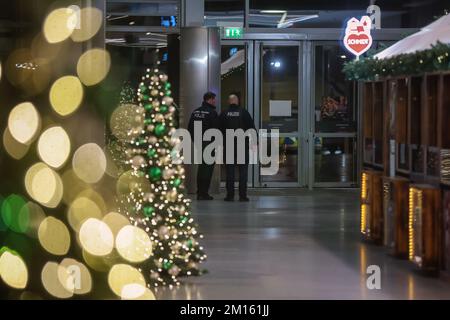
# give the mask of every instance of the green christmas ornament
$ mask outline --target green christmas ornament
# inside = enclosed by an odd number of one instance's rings
[[[141,92],[146,92],[148,89],[146,86],[142,85],[140,87]]]
[[[163,264],[163,268],[166,270],[170,269],[173,265],[174,264],[169,261],[165,261]]]
[[[171,96],[172,93],[171,90],[166,90],[165,92],[165,96]]]
[[[148,103],[147,102],[144,106],[145,110],[147,111],[151,111],[153,107],[152,104]]]
[[[157,181],[161,179],[162,175],[162,170],[158,167],[153,167],[149,170],[149,174],[152,181]]]
[[[162,107],[161,105],[160,112],[163,113],[167,113],[168,109],[169,108],[165,105],[163,105]]]
[[[145,94],[141,94],[140,99],[141,97],[141,100],[145,101],[149,100],[149,96]]]
[[[145,216],[148,217],[152,217],[155,211],[154,207],[149,206],[147,207],[148,206],[144,207],[143,211]]]
[[[157,125],[154,132],[155,132],[155,135],[159,137],[165,134],[166,130],[166,126],[164,124],[161,124]]]
[[[173,182],[173,184],[175,187],[179,187],[181,184],[181,180],[180,178],[176,178]]]
[[[145,119],[144,122],[145,125],[150,125],[152,123],[152,119]]]
[[[189,219],[185,216],[182,216],[180,219],[180,223],[184,223],[183,224],[187,222],[188,220]]]
[[[165,89],[166,91],[171,89],[171,84],[170,83],[166,83],[165,85]]]
[[[154,158],[155,157],[157,153],[155,149],[149,149],[147,153],[147,154],[150,158]]]

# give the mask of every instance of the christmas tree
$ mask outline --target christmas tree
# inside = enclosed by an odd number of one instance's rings
[[[185,174],[183,166],[173,162],[179,156],[173,147],[181,141],[171,136],[177,128],[176,109],[171,93],[171,85],[168,81],[168,76],[157,69],[152,70],[148,69],[139,86],[137,95],[141,114],[144,115],[144,128],[137,136],[135,131],[130,132],[131,147],[128,153],[129,159],[136,181],[132,186],[125,202],[128,206],[127,214],[131,223],[144,229],[149,235],[152,241],[153,255],[142,267],[143,271],[149,278],[149,283],[154,287],[180,285],[179,277],[203,274],[198,265],[207,258],[198,240],[204,237],[199,232],[190,213],[190,200],[186,198],[184,184]]]

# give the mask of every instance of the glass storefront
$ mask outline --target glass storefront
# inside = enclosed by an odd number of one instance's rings
[[[266,129],[277,129],[282,133],[294,133],[298,131],[298,119],[299,115],[298,111],[299,73],[299,50],[298,46],[263,46],[262,51],[262,58],[261,65],[262,71],[261,88],[262,92],[261,97],[261,128]]]
[[[242,44],[231,45],[222,45],[221,56],[222,65],[221,76],[221,101],[223,106],[227,104],[227,99],[230,94],[234,94],[238,96],[243,107],[246,107],[247,96],[246,79],[246,65],[245,61],[246,57],[246,47]]]
[[[317,43],[314,47],[314,111],[313,115],[314,133],[314,185],[329,184],[352,184],[357,182],[357,161],[356,146],[357,130],[356,85],[346,80],[342,70],[344,63],[352,57],[336,42]]]
[[[249,181],[252,186],[351,186],[357,183],[358,156],[357,147],[358,112],[356,107],[357,99],[357,86],[352,82],[346,81],[341,67],[350,57],[337,41],[235,41],[224,41],[222,48],[222,71],[221,94],[223,107],[229,94],[234,93],[241,97],[241,102],[253,116],[258,129],[266,129],[271,137],[271,130],[279,130],[279,146],[277,164],[279,169],[277,174],[270,176],[261,175],[261,166],[253,166]]]
[[[351,138],[341,137],[337,138],[329,137],[318,137],[315,139],[314,166],[315,183],[356,183],[356,151],[355,146],[356,138]]]
[[[280,136],[279,140],[278,161],[279,170],[277,174],[272,176],[268,176],[260,175],[259,180],[261,184],[286,182],[293,183],[298,183],[299,151],[299,139],[298,135],[299,129],[299,87],[301,70],[299,70],[300,49],[300,45],[274,44],[269,42],[260,44],[260,88],[259,92],[260,98],[259,122],[260,128],[268,130],[269,134],[274,129],[279,130]]]
[[[262,186],[272,183],[298,183],[299,175],[299,168],[298,164],[299,158],[299,139],[296,137],[282,137],[279,139],[278,162],[278,167],[279,169],[277,174],[268,176],[260,175],[260,182]],[[271,156],[271,151],[269,147],[269,153]]]

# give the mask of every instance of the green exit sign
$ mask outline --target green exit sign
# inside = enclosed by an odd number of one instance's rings
[[[243,28],[237,27],[225,27],[224,30],[224,38],[233,39],[238,39],[242,38],[244,33]]]

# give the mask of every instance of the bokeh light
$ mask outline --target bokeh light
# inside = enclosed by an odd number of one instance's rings
[[[8,228],[4,221],[3,220],[2,205],[3,207],[4,198],[1,194],[0,197],[0,232],[3,232],[7,230]]]
[[[18,233],[24,233],[27,229],[27,224],[28,214],[26,214],[21,218],[26,221],[20,221],[20,217],[19,213],[21,209],[25,206],[26,202],[24,198],[19,195],[11,194],[5,199],[3,201],[1,205],[1,216],[4,224],[10,229]]]
[[[65,163],[70,155],[71,145],[69,137],[65,130],[61,127],[57,126],[56,127],[52,127],[44,131],[41,135],[38,142],[38,153],[42,161],[51,167],[58,169],[62,167]]]
[[[60,176],[53,170],[45,164],[40,162],[32,166],[27,172],[25,178],[25,186],[28,193],[33,199],[42,205],[51,208],[56,208],[61,201],[63,193],[63,185]]]
[[[75,174],[82,180],[87,183],[97,183],[103,176],[105,172],[106,168],[106,157],[103,150],[96,144],[90,143],[82,146],[75,152],[72,163]]]
[[[65,204],[70,205],[78,196],[82,191],[89,188],[89,185],[80,179],[78,177],[75,173],[72,168],[65,170],[62,176],[62,179],[64,187],[63,200]]]
[[[55,112],[62,116],[67,116],[75,112],[80,106],[82,102],[84,93],[82,84],[78,78],[74,76],[65,76],[55,81],[50,90],[50,101],[51,105]]]
[[[87,197],[80,196],[73,201],[69,208],[68,215],[68,220],[70,225],[74,231],[79,232],[81,227],[85,221],[89,219],[89,218],[102,219],[103,214],[101,208],[91,199]]]
[[[26,265],[22,259],[19,255],[5,248],[0,249],[0,276],[3,281],[9,286],[16,289],[23,289],[27,286],[28,280],[28,270]]]
[[[47,262],[43,268],[41,275],[41,280],[44,287],[49,294],[57,298],[64,299],[70,298],[73,296],[73,292],[67,290],[63,283],[67,284],[69,280],[69,274],[66,270],[65,274],[61,272],[60,268],[65,268],[54,262]],[[63,282],[60,278],[64,275]]]
[[[58,268],[58,277],[61,283],[67,291],[73,292],[74,294],[81,295],[89,293],[92,289],[92,278],[90,273],[87,267],[82,263],[70,258],[65,258],[60,264]]]
[[[46,217],[44,210],[37,204],[33,202],[27,202],[21,209],[19,213],[19,221],[22,225],[22,228],[26,229],[25,233],[29,236],[33,238],[38,238],[38,229],[42,222]],[[26,227],[24,224],[26,221]]]
[[[8,57],[4,66],[4,71],[9,83],[23,91],[23,96],[33,96],[41,93],[46,90],[51,78],[52,72],[48,57],[33,57],[31,50],[27,48],[19,48],[21,49],[14,50]]]
[[[101,194],[91,188],[89,188],[84,190],[78,194],[78,197],[84,197],[89,199],[95,203],[100,210],[102,214],[102,217],[107,211],[107,206],[105,201]]]
[[[84,250],[93,255],[98,256],[104,256],[109,254],[113,250],[114,244],[114,237],[112,232],[106,223],[100,220],[92,218],[90,218],[84,222],[80,228],[79,237],[80,242]]]
[[[116,186],[116,191],[118,195],[127,195],[134,192],[142,192],[146,193],[151,191],[151,186],[149,180],[144,177],[138,177],[134,174],[132,170],[131,170],[122,174],[117,181]]]
[[[156,299],[152,291],[148,288],[139,284],[129,284],[124,286],[122,290],[121,295],[122,300],[156,300]]]
[[[112,267],[108,275],[108,283],[111,289],[117,296],[122,297],[122,293],[125,286],[130,285],[138,285],[145,288],[146,284],[145,280],[141,272],[135,268],[129,265],[125,264],[117,264]],[[130,293],[126,292],[129,297]]]
[[[59,8],[49,13],[45,20],[43,27],[43,32],[46,39],[49,43],[56,43],[61,42],[69,38],[72,34],[74,30],[77,25],[77,16],[75,13],[75,11],[69,8]]]
[[[85,250],[82,250],[82,255],[85,262],[89,267],[96,271],[105,273],[109,271],[113,265],[117,264],[123,261],[123,260],[115,250],[114,250],[109,254],[106,256],[101,256],[103,257],[93,255],[89,253]]]
[[[65,255],[68,251],[70,247],[71,240],[69,231],[63,222],[53,217],[46,217],[42,222],[39,227],[38,231],[38,235],[39,241],[41,245],[45,250],[54,255]]]
[[[9,130],[14,139],[23,144],[27,144],[31,143],[36,136],[39,130],[41,122],[39,114],[33,104],[29,102],[25,102],[18,105],[10,112],[8,120],[8,124]]]
[[[21,48],[11,52],[5,62],[4,68],[4,72],[7,79],[12,85],[18,87],[28,80],[31,75],[31,71],[28,67],[34,67],[31,64],[33,60],[33,57],[29,49],[25,48]]]
[[[58,57],[59,54],[61,54],[62,44],[50,44],[46,39],[42,32],[39,32],[33,39],[31,43],[30,49],[32,57],[36,59],[43,58],[51,61]]]
[[[42,297],[32,292],[28,291],[23,291],[20,296],[20,300],[43,300]]]
[[[29,146],[21,143],[15,139],[14,138],[11,134],[8,127],[7,127],[4,132],[3,137],[3,145],[7,153],[13,158],[17,160],[19,160],[23,158],[27,153],[29,149]]]
[[[111,63],[110,53],[103,49],[96,48],[91,50],[87,51],[79,58],[77,66],[77,72],[78,76],[83,84],[87,86],[92,86],[97,84],[104,80],[108,73],[110,69]]]
[[[142,107],[137,106],[133,104],[122,104],[114,110],[111,116],[110,121],[110,128],[113,135],[117,138],[122,141],[129,141],[133,137],[140,135],[144,127],[145,111],[142,110]]]
[[[129,225],[122,228],[119,232],[116,238],[116,248],[119,254],[126,260],[130,262],[135,263],[142,262],[146,260],[151,256],[152,252],[152,243],[148,234],[143,230],[137,227]]]
[[[74,30],[71,36],[72,40],[76,42],[81,42],[86,41],[90,39],[96,35],[100,29],[103,23],[103,19],[104,19],[102,11],[96,8],[91,7],[87,7],[80,10],[79,15],[78,27]]]
[[[128,218],[121,214],[114,212],[110,212],[101,220],[106,223],[109,227],[113,233],[114,237],[116,237],[120,230],[126,226],[130,225]]]
[[[121,171],[119,168],[120,164],[120,160],[119,159],[115,159],[113,153],[111,152],[121,152],[120,147],[119,148],[117,143],[116,145],[111,144],[104,147],[104,151],[107,162],[105,173],[109,176],[115,179],[117,179],[121,173]],[[122,163],[125,164],[124,160]]]

